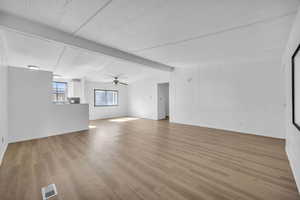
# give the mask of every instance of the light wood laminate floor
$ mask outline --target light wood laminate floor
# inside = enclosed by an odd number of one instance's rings
[[[232,200],[236,199],[267,200],[289,200],[300,199],[296,187],[284,148],[284,140],[270,138],[219,130],[169,123],[165,121],[158,121],[139,119],[128,121],[120,121],[100,120],[91,122],[96,128],[81,132],[68,134],[30,141],[9,144],[3,163],[0,169],[0,200],[41,200],[40,188],[51,183],[56,183],[59,195],[52,200],[102,200],[109,199],[136,200],[140,199],[155,200],[191,200]]]

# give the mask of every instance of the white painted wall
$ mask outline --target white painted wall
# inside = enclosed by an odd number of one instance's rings
[[[5,53],[4,42],[1,33],[0,34],[0,166],[7,147],[8,125],[7,116],[8,118],[7,101],[7,95],[8,97],[7,90],[7,70]]]
[[[92,120],[108,118],[119,117],[127,116],[128,114],[128,93],[127,86],[121,85],[114,85],[110,83],[91,82],[87,81],[85,83],[85,99],[86,101],[89,105],[89,119]],[[116,106],[94,107],[94,89],[116,90],[120,91],[119,92],[119,104],[120,105]]]
[[[158,99],[157,84],[160,83],[169,82],[170,78],[169,77],[169,73],[166,73],[162,72],[160,76],[150,77],[146,79],[134,82],[134,83],[129,84],[128,90],[129,104],[129,116],[144,118],[157,120],[158,118]]]
[[[284,114],[284,84],[283,69],[280,63],[280,59],[262,61],[250,63],[232,64],[202,67],[195,69],[177,69],[171,74],[170,89],[170,120],[172,122],[223,129],[255,134],[279,138],[284,138],[284,123],[285,119]]]
[[[33,71],[26,69],[22,68],[8,67],[8,74],[9,102],[8,106],[9,110],[9,141],[12,142],[34,138],[39,137],[45,137],[49,135],[50,124],[49,117],[50,109],[52,105],[51,86],[52,77],[51,73],[44,71]]]
[[[79,97],[82,103],[83,101],[84,103],[84,85],[85,81],[83,79],[80,79],[76,80],[72,80],[72,82],[73,92],[72,97]]]
[[[88,129],[88,105],[56,105],[52,103],[52,73],[45,71],[33,71],[23,68],[8,67],[8,108],[9,112],[8,116],[9,138],[9,142],[13,142],[44,137],[74,131]]]
[[[292,100],[291,79],[291,57],[297,47],[300,43],[300,14],[299,10],[297,16],[295,19],[294,23],[287,46],[285,54],[283,58],[283,62],[282,63],[285,69],[285,74],[286,96],[286,100],[287,104],[286,111],[286,149],[294,175],[299,191],[300,189],[300,156],[299,158],[300,152],[300,131],[296,129],[296,128],[292,123],[292,103],[291,105]]]
[[[88,129],[89,120],[88,115],[89,117],[89,105],[87,104],[57,104],[59,105],[52,104],[52,109],[51,107],[52,112],[51,121],[51,130],[50,134],[58,134],[74,132]]]

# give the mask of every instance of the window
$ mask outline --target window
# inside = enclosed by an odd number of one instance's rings
[[[292,89],[291,87],[292,93],[292,119],[293,123],[298,130],[300,131],[300,91],[299,93],[300,87],[300,44],[299,44],[292,57],[292,78],[291,76],[292,82]]]
[[[105,90],[95,89],[94,92],[94,106],[117,106],[118,104],[118,91],[116,90]]]
[[[67,88],[68,90],[67,83],[65,82],[52,82],[53,94],[53,102],[58,103],[65,103],[67,100]]]

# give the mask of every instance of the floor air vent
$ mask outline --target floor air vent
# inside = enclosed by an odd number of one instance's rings
[[[46,200],[56,195],[57,195],[57,190],[55,184],[51,184],[47,186],[42,188],[42,190],[41,188],[43,200]]]

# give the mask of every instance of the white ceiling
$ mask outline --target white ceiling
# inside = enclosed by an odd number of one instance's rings
[[[177,67],[195,67],[207,64],[241,61],[247,61],[255,59],[262,59],[281,56],[286,43],[293,20],[299,4],[299,0],[229,0],[225,1],[213,0],[191,0],[187,1],[177,0],[93,0],[86,1],[74,0],[0,0],[0,9],[32,20],[37,21],[96,42],[101,43],[127,51],[158,62]],[[6,30],[9,65],[25,67],[30,64],[40,66],[55,73],[71,77],[81,77],[85,76],[89,79],[96,81],[107,81],[107,74],[123,74],[129,82],[162,72],[153,69],[119,60],[108,56],[70,47],[66,47],[62,44],[51,42],[37,38],[33,38]]]
[[[26,36],[18,33],[5,31],[4,32],[6,40],[7,50],[8,61],[10,66],[26,67],[27,65],[31,65],[42,66],[43,69],[52,71],[56,63],[61,51],[63,50],[63,46],[59,44],[55,44],[55,43],[40,39]]]

